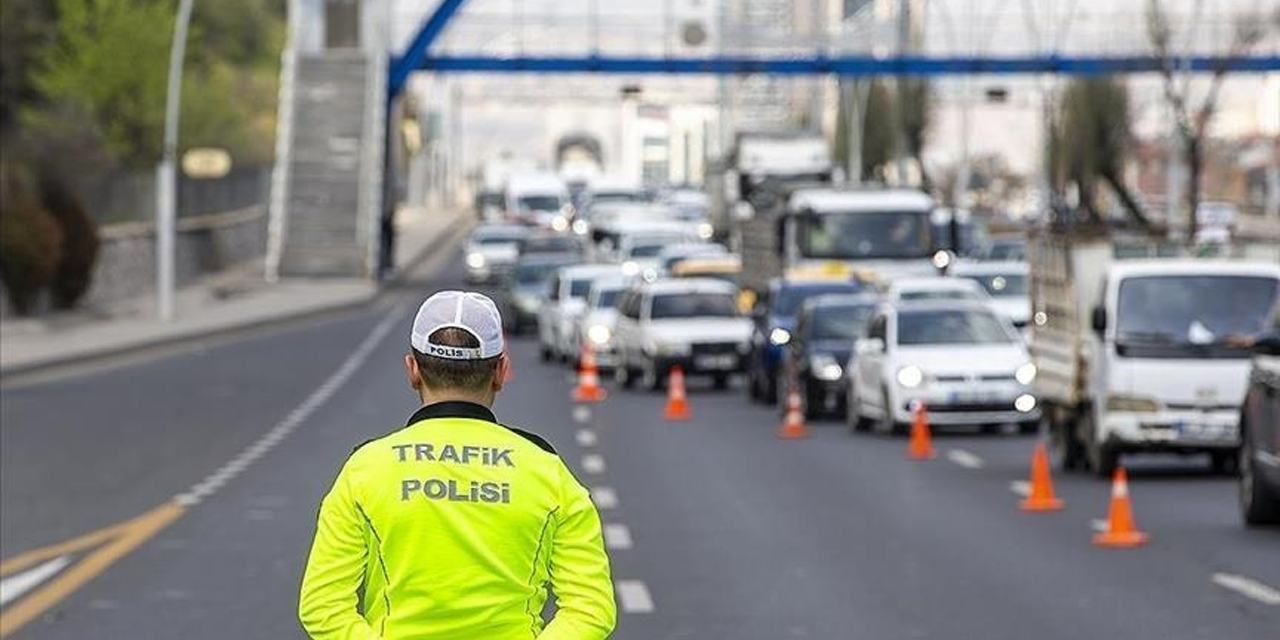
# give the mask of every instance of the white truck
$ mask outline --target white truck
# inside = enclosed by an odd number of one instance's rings
[[[735,242],[743,257],[742,285],[757,292],[766,291],[770,280],[797,269],[837,262],[882,280],[906,276],[937,276],[935,260],[942,244],[930,225],[935,202],[922,192],[908,189],[862,188],[833,188],[822,185],[781,187],[768,195],[756,194],[752,217],[740,219],[735,230]]]
[[[739,132],[728,155],[717,163],[708,178],[711,221],[721,238],[729,235],[736,219],[750,210],[746,208],[760,190],[775,188],[780,184],[809,182],[814,183],[831,183],[834,166],[830,155],[828,142],[818,133],[797,132]]]
[[[1119,243],[1103,230],[1091,232],[1042,232],[1033,236],[1028,252],[1032,313],[1030,348],[1037,373],[1035,386],[1058,459],[1064,469],[1089,468],[1101,477],[1110,477],[1123,454],[1149,452],[1208,454],[1215,470],[1229,470],[1240,446],[1239,417],[1249,372],[1251,337],[1261,332],[1280,292],[1280,263],[1136,256],[1166,255],[1147,242]]]

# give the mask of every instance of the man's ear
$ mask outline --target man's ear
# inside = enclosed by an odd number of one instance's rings
[[[412,353],[405,355],[404,361],[408,383],[410,387],[416,391],[420,391],[422,383],[421,374],[417,362]]]
[[[495,370],[492,386],[493,390],[497,392],[501,390],[510,376],[511,370],[511,363],[505,350],[499,358]]]

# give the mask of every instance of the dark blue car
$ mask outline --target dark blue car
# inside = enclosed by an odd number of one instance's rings
[[[846,410],[848,373],[845,369],[851,358],[855,340],[862,335],[880,300],[878,296],[871,294],[851,295],[822,295],[811,298],[805,302],[797,318],[792,338],[785,351],[777,380],[780,388],[793,381],[799,394],[805,416],[810,419],[826,416],[844,417]]]
[[[772,281],[767,291],[757,302],[753,312],[754,328],[747,363],[748,392],[752,399],[767,404],[775,404],[778,400],[778,387],[776,382],[784,348],[790,342],[795,325],[796,316],[805,300],[817,295],[858,293],[867,289],[869,285],[857,280],[787,280],[779,278]]]

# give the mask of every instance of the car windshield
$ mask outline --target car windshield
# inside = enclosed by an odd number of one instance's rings
[[[474,238],[475,242],[482,245],[487,245],[517,243],[523,239],[527,234],[525,231],[518,229],[485,229],[477,232]]]
[[[791,287],[785,286],[779,289],[773,304],[773,313],[782,316],[794,316],[806,299],[817,295],[857,293],[864,288],[858,283],[843,281],[838,282],[834,281],[830,283],[818,284],[809,284]]]
[[[503,198],[501,193],[493,192],[484,192],[479,197],[479,203],[483,206],[501,206],[503,202]]]
[[[588,294],[590,290],[592,282],[590,278],[574,279],[570,284],[570,297],[575,298],[585,298]]]
[[[610,308],[614,307],[618,299],[624,291],[623,289],[607,289],[603,290],[599,290],[596,294],[594,302],[594,308]]]
[[[1025,245],[1020,242],[994,242],[985,257],[990,260],[1019,261],[1025,259]]]
[[[566,265],[567,263],[551,262],[553,263],[522,263],[518,265],[515,271],[515,278],[518,283],[526,285],[547,281],[555,271]]]
[[[594,192],[591,196],[592,203],[618,202],[644,202],[645,200],[641,193],[629,191],[606,191],[602,192]]]
[[[977,282],[993,297],[1023,297],[1028,295],[1028,280],[1025,275],[1017,274],[992,274],[988,275],[966,275],[961,277]]]
[[[526,238],[521,244],[521,253],[569,253],[579,251],[579,246],[573,237],[555,235]]]
[[[1174,275],[1131,277],[1121,282],[1115,324],[1117,350],[1123,355],[1138,357],[1249,357],[1248,338],[1265,329],[1270,311],[1276,303],[1278,284],[1277,279],[1261,276]]]
[[[659,294],[653,298],[650,316],[654,320],[661,319],[704,317],[734,317],[738,315],[733,296],[728,294],[708,293]]]
[[[982,298],[976,292],[960,289],[927,289],[923,290],[910,290],[900,292],[898,298],[903,301],[948,300],[979,300]]]
[[[518,198],[518,206],[521,211],[558,211],[562,205],[562,199],[554,195],[529,195]]]
[[[931,309],[902,311],[898,317],[898,344],[906,346],[933,345],[975,345],[1012,343],[1019,339],[992,312],[973,309]]]
[[[801,252],[805,257],[828,259],[919,258],[929,256],[932,252],[928,212],[865,212],[821,215],[801,219]]]
[[[856,305],[822,306],[814,309],[809,325],[808,334],[811,339],[820,340],[852,340],[861,334],[874,310],[874,306],[869,304]]]
[[[633,258],[647,258],[656,257],[663,249],[666,245],[662,243],[655,243],[651,244],[635,244],[630,248],[629,256]]]

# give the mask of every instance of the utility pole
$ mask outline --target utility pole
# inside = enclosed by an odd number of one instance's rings
[[[155,245],[157,272],[157,316],[161,322],[171,322],[174,314],[176,198],[176,187],[177,145],[183,66],[188,29],[194,0],[180,0],[175,22],[168,75],[162,158],[157,169],[156,241]]]

